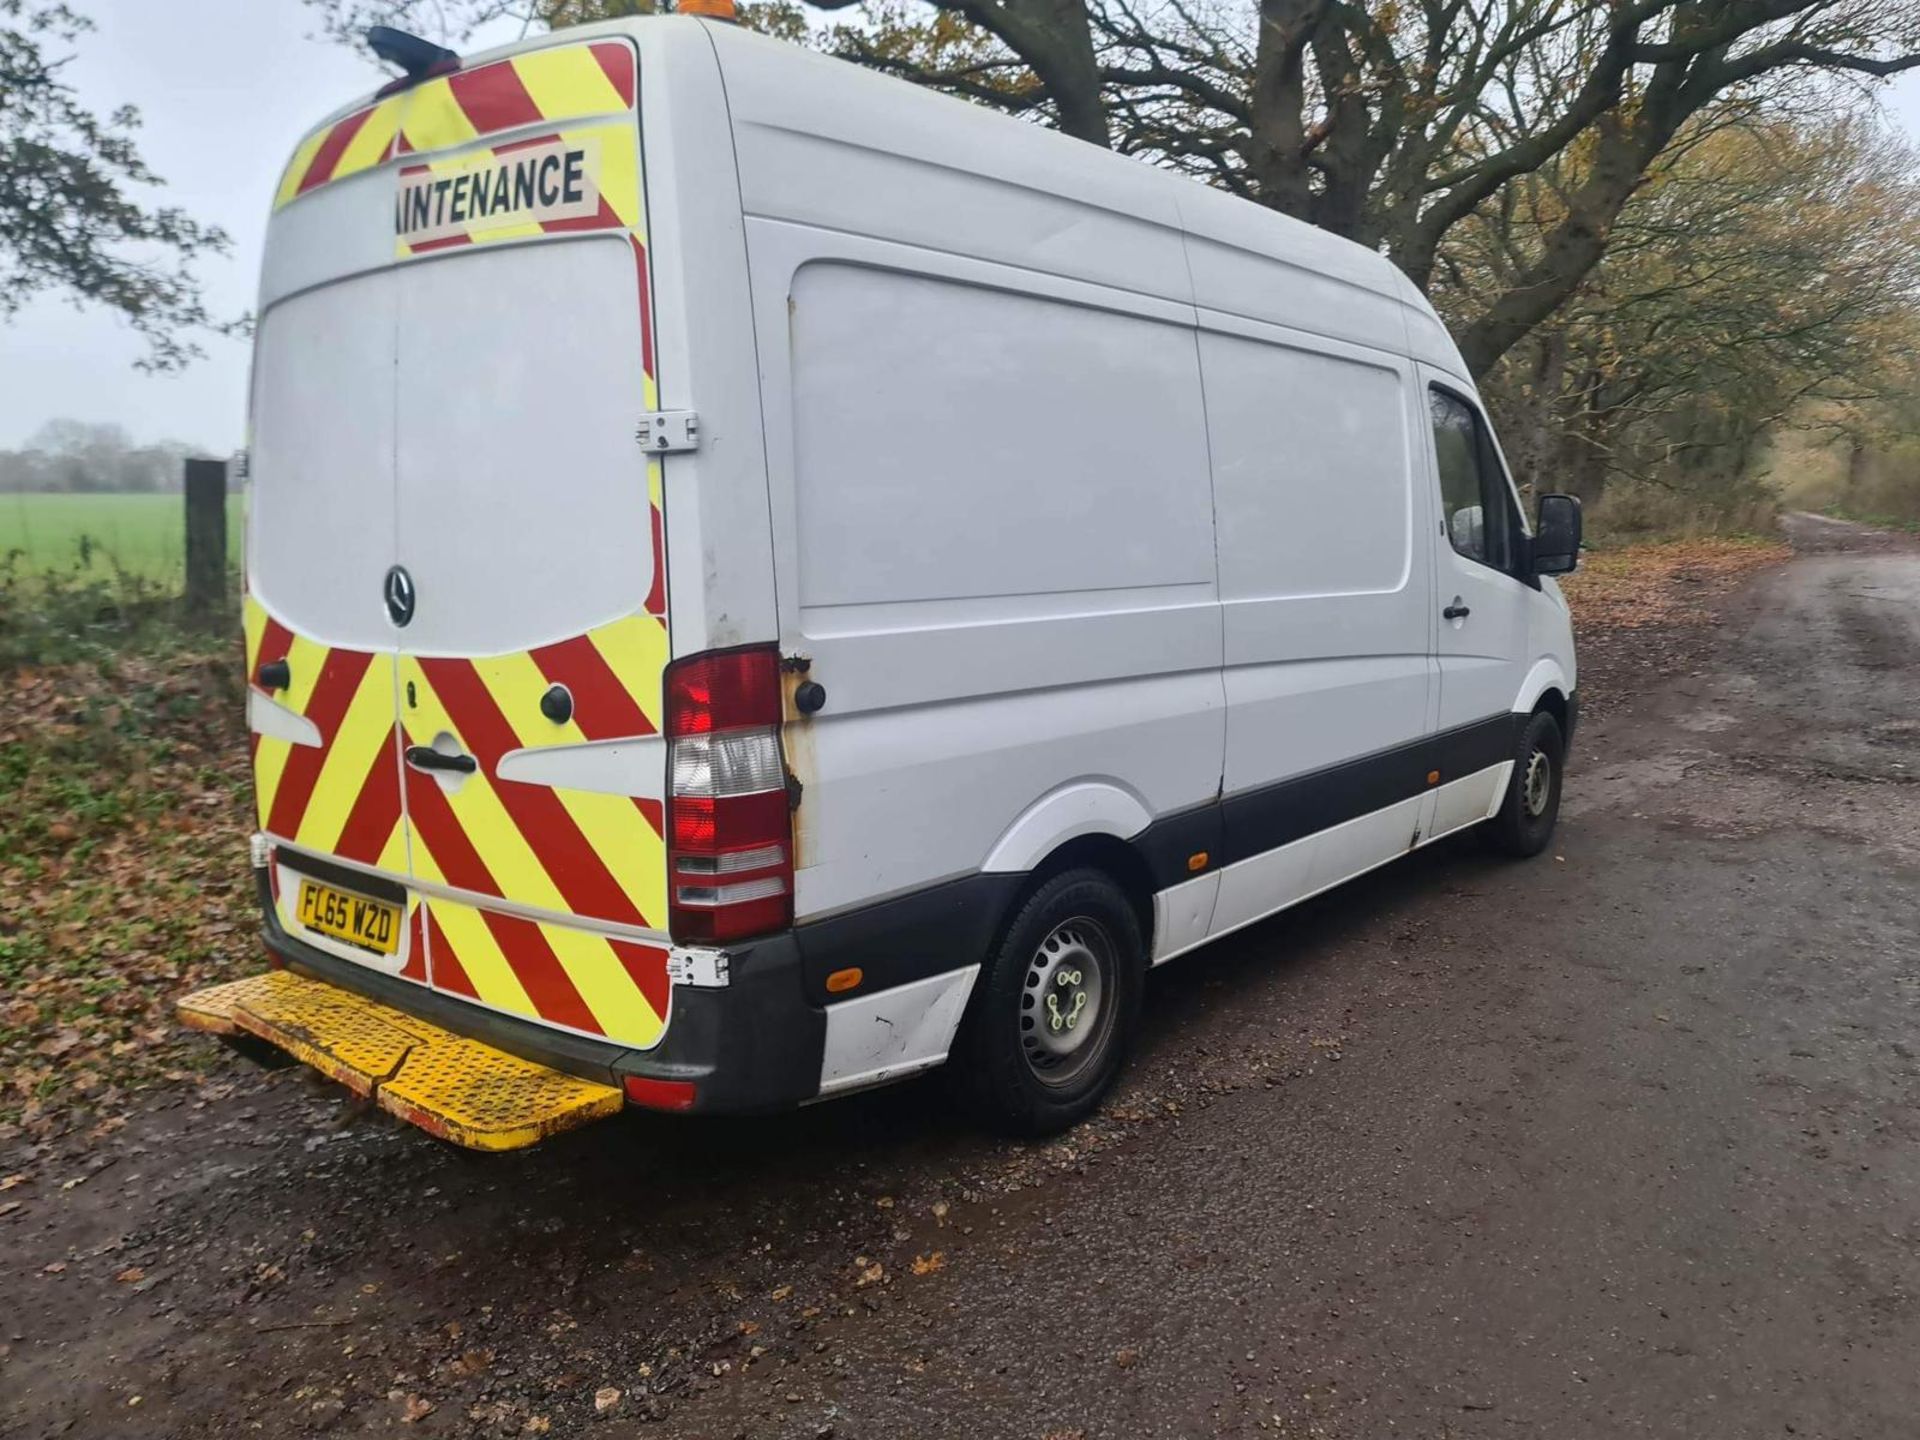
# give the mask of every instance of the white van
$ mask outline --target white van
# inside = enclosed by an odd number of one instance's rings
[[[1458,353],[1424,298],[1387,261],[1350,243],[1139,162],[724,24],[676,16],[596,25],[463,59],[387,34],[384,47],[413,73],[317,128],[290,163],[268,230],[252,398],[247,634],[267,944],[289,972],[656,1108],[730,1112],[794,1106],[943,1065],[997,1123],[1042,1133],[1086,1115],[1122,1064],[1148,969],[1466,826],[1525,856],[1548,843],[1577,707],[1569,614],[1552,576],[1576,563],[1578,506],[1549,495],[1532,531]],[[309,1021],[306,1042],[349,1070],[346,1043]]]

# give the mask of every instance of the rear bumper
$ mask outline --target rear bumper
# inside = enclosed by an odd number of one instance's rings
[[[789,1109],[818,1095],[825,1047],[826,1011],[806,1002],[799,948],[791,932],[729,948],[729,984],[722,988],[674,987],[668,1026],[659,1043],[645,1051],[561,1031],[493,1011],[325,953],[288,934],[279,921],[265,869],[255,871],[269,952],[294,971],[363,995],[518,1057],[587,1079],[618,1086],[629,1076],[694,1084],[693,1112],[748,1113]]]

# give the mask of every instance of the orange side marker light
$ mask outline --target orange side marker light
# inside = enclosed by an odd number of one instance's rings
[[[1209,852],[1201,851],[1188,856],[1187,867],[1190,872],[1198,872],[1206,868],[1210,859]]]
[[[1427,775],[1427,784],[1432,785],[1437,784],[1440,779],[1440,770],[1430,770]]]
[[[825,987],[829,993],[844,993],[857,988],[864,980],[863,970],[858,967],[848,967],[833,972],[826,978]]]

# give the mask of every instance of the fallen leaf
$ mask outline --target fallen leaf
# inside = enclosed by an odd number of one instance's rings
[[[912,1273],[918,1277],[938,1272],[945,1268],[944,1252],[935,1251],[928,1255],[918,1256],[912,1261]]]
[[[130,1266],[115,1275],[115,1280],[120,1283],[127,1284],[136,1284],[145,1278],[145,1273],[142,1267],[136,1266]]]
[[[617,1387],[607,1386],[596,1391],[594,1398],[594,1406],[596,1413],[604,1414],[618,1404],[622,1397],[622,1392]]]
[[[547,1416],[540,1415],[533,1415],[526,1420],[522,1427],[523,1434],[547,1434],[550,1428],[550,1422]]]
[[[418,1422],[434,1411],[435,1404],[417,1395],[407,1395],[404,1400],[401,1418],[402,1423],[411,1424]]]

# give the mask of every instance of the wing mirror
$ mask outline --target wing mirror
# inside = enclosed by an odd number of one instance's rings
[[[1582,509],[1578,498],[1565,494],[1546,494],[1539,497],[1537,525],[1531,548],[1533,572],[1538,575],[1555,575],[1569,573],[1576,569],[1582,534]]]

